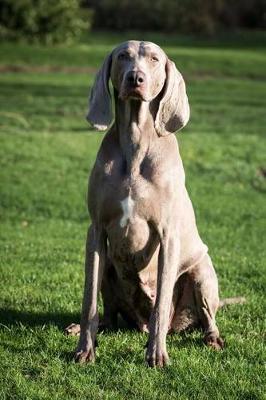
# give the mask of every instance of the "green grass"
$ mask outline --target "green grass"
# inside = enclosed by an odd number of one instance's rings
[[[192,111],[191,122],[178,137],[187,175],[187,184],[195,207],[200,233],[209,248],[219,276],[221,297],[239,295],[247,297],[246,305],[229,307],[218,312],[217,321],[227,346],[223,352],[217,353],[203,347],[200,332],[167,338],[172,365],[162,370],[149,369],[143,364],[146,335],[125,330],[116,333],[100,334],[96,365],[79,366],[73,363],[71,356],[77,339],[63,336],[63,328],[69,323],[78,321],[83,287],[83,257],[86,231],[89,220],[86,209],[87,176],[103,136],[89,129],[85,120],[88,90],[93,80],[93,71],[115,44],[134,36],[93,34],[86,43],[69,47],[61,46],[46,48],[21,44],[0,43],[0,180],[1,184],[0,203],[1,318],[0,323],[0,399],[7,399],[216,399],[265,399],[265,275],[265,213],[266,209],[265,192],[266,146],[265,137],[266,115],[266,55],[263,49],[264,34],[227,36],[211,40],[145,35],[163,46],[185,76]],[[20,67],[13,73],[11,66]]]

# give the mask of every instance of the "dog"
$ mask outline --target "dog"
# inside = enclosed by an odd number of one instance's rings
[[[148,365],[162,367],[169,361],[166,345],[167,332],[178,332],[194,327],[202,327],[204,343],[215,349],[222,349],[224,345],[214,317],[220,305],[217,278],[207,247],[200,238],[197,228],[193,208],[185,184],[185,175],[176,137],[173,133],[183,128],[189,122],[190,110],[184,79],[174,64],[160,47],[151,42],[129,41],[118,46],[106,58],[96,77],[91,93],[87,119],[97,130],[108,130],[102,141],[89,181],[88,202],[91,224],[88,230],[86,245],[85,282],[81,321],[80,325],[71,324],[66,330],[71,334],[81,334],[75,356],[77,362],[94,361],[97,329],[99,324],[97,297],[101,291],[104,307],[103,324],[105,328],[116,328],[118,314],[141,331],[149,333],[145,358]],[[115,118],[112,125],[112,106],[109,79],[113,85]],[[242,301],[228,299],[225,304]]]

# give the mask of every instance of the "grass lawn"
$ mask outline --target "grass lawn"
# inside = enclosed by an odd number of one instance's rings
[[[264,35],[241,35],[210,40],[145,35],[162,46],[185,76],[192,112],[190,123],[178,136],[187,178],[187,184],[195,209],[200,233],[210,250],[219,277],[221,297],[245,295],[247,303],[241,306],[235,305],[219,311],[217,318],[218,325],[226,343],[225,351],[217,353],[203,346],[200,332],[168,337],[168,348],[172,364],[163,370],[148,369],[144,363],[145,334],[124,330],[115,333],[99,334],[98,358],[94,365],[77,366],[72,360],[71,355],[76,345],[76,338],[64,337],[63,330],[69,323],[79,321],[83,284],[84,243],[89,219],[86,209],[87,178],[103,135],[90,130],[84,118],[87,105],[87,95],[96,69],[110,49],[133,35],[92,34],[87,42],[68,47],[58,46],[46,48],[21,44],[0,43],[0,264],[1,306],[0,325],[0,399],[182,399],[265,399],[265,330],[266,244],[265,240],[266,142],[265,137],[266,115],[266,54],[263,48]]]

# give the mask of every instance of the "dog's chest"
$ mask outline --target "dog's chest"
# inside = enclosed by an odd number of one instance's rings
[[[156,233],[150,224],[148,215],[149,211],[148,206],[144,200],[140,198],[136,199],[129,193],[126,197],[119,199],[116,205],[117,209],[117,214],[109,219],[109,223],[106,224],[106,228],[110,249],[110,255],[116,265],[127,265],[130,269],[133,267],[139,269],[143,268],[148,262],[154,250],[154,245]]]
[[[119,222],[119,224],[121,228],[125,228],[129,223],[136,223],[135,213],[136,211],[136,201],[133,200],[130,194],[129,192],[127,196],[122,200],[120,202],[121,209],[122,213]]]
[[[101,188],[102,192],[101,211],[101,217],[107,233],[110,250],[110,255],[116,265],[122,265],[126,264],[131,268],[133,266],[139,269],[146,265],[152,254],[152,240],[155,234],[154,230],[151,226],[151,220],[156,213],[154,205],[156,201],[155,189],[152,181],[145,178],[140,171],[136,175],[132,174],[124,173],[122,168],[109,168],[104,180],[104,187]]]
[[[160,203],[155,204],[158,199],[160,189],[155,181],[155,177],[158,172],[149,160],[145,158],[140,164],[129,170],[126,169],[123,160],[118,160],[105,164],[103,183],[99,189],[101,192],[101,204],[102,218],[107,224],[116,222],[121,228],[125,228],[130,224],[136,224],[140,218],[148,222],[156,212],[155,208],[158,208]]]

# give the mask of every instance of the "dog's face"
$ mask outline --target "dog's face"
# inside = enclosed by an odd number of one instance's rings
[[[120,99],[125,100],[132,98],[144,101],[150,101],[156,97],[161,91],[164,85],[166,77],[166,67],[167,57],[161,48],[155,44],[149,42],[129,41],[124,43],[114,50],[112,55],[111,80],[114,87],[117,91]]]
[[[119,99],[125,102],[135,98],[140,101],[151,102],[158,96],[159,103],[156,115],[154,119],[154,127],[159,136],[164,136],[176,131],[185,126],[189,119],[189,106],[184,81],[181,74],[176,68],[174,63],[169,59],[161,48],[155,44],[150,42],[128,41],[120,45],[111,52],[106,58],[96,77],[94,84],[92,88],[89,103],[89,111],[86,119],[98,130],[103,130],[107,129],[113,118],[109,85],[109,78],[115,90],[118,94]]]

